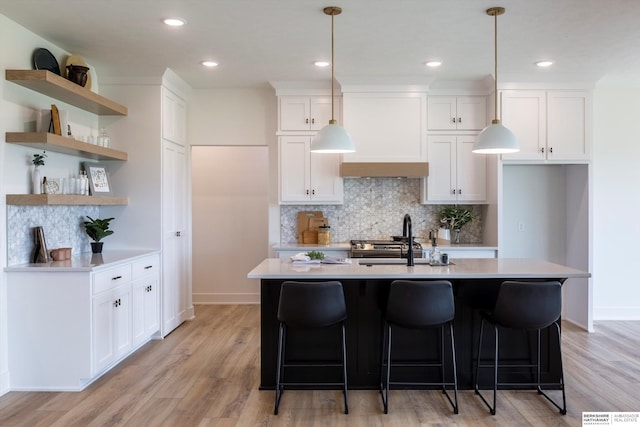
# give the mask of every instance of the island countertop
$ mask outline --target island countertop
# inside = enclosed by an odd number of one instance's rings
[[[248,273],[248,278],[263,279],[299,279],[303,278],[318,279],[338,278],[353,279],[374,278],[385,279],[504,279],[517,277],[522,279],[587,278],[592,275],[588,272],[543,260],[524,258],[493,258],[471,259],[455,259],[451,265],[445,266],[431,266],[427,264],[419,264],[425,260],[416,259],[416,265],[412,267],[406,266],[406,260],[396,259],[350,259],[351,263],[345,264],[295,264],[287,259],[274,259],[270,258],[263,261]],[[366,265],[386,262],[399,264],[387,265]]]

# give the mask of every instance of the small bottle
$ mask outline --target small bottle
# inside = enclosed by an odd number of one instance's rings
[[[433,237],[432,242],[432,246],[429,255],[429,263],[432,264],[441,264],[441,259],[440,250],[437,244],[437,239]]]
[[[100,131],[98,138],[98,145],[102,146],[103,147],[108,148],[110,144],[110,138],[107,133],[105,128],[101,128]]]

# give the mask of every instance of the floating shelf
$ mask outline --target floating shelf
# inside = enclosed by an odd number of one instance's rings
[[[49,194],[8,194],[6,197],[6,205],[34,206],[41,205],[47,206],[62,205],[128,205],[128,197],[110,196],[95,196],[73,195]]]
[[[40,132],[6,132],[6,142],[9,143],[55,152],[73,155],[96,160],[121,160],[126,161],[128,158],[128,153],[87,143],[73,139],[50,133]]]
[[[56,74],[46,70],[5,70],[5,79],[7,80],[35,91],[75,106],[89,112],[100,115],[118,115],[125,116],[129,113],[127,107],[123,106],[70,81]]]

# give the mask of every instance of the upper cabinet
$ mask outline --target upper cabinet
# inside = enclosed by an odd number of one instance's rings
[[[569,91],[506,90],[500,93],[502,123],[514,133],[520,145],[521,152],[501,155],[504,161],[585,162],[591,158],[591,92],[581,90]]]
[[[280,136],[279,141],[279,203],[284,204],[343,204],[343,179],[339,176],[340,160],[340,154],[310,153],[311,136]]]
[[[477,203],[486,201],[486,156],[482,154],[476,154],[472,152],[475,139],[475,135],[456,135],[444,134],[428,136],[429,164],[429,176],[421,181],[421,203]]]
[[[427,146],[426,142],[427,128],[427,96],[425,92],[355,92],[343,94],[343,121],[345,130],[351,135],[356,146],[356,152],[343,155],[343,162],[427,162]]]
[[[186,131],[187,112],[185,100],[164,86],[162,89],[162,135],[163,139],[185,146],[187,140]]]
[[[332,116],[332,105],[330,96],[280,96],[278,99],[279,106],[278,110],[279,114],[278,130],[283,132],[296,131],[317,131],[328,124]],[[339,102],[336,98],[334,116],[338,121],[339,113]]]
[[[429,96],[428,101],[428,130],[455,131],[464,131],[468,130],[475,131],[481,130],[486,126],[487,118],[487,101],[485,96]]]

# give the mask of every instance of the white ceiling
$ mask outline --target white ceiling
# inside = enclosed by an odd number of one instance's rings
[[[160,76],[168,66],[195,88],[222,87],[267,87],[269,81],[330,81],[330,68],[319,69],[311,64],[317,59],[330,59],[331,18],[322,12],[324,6],[341,6],[344,12],[335,18],[335,75],[343,83],[433,84],[459,80],[485,81],[493,72],[493,19],[484,12],[491,6],[505,6],[506,13],[498,18],[499,81],[597,81],[601,79],[640,82],[640,0],[394,0],[167,0],[0,0],[0,13],[74,54],[80,55],[98,71],[99,78]],[[185,18],[187,26],[168,29],[161,20],[171,16]],[[533,62],[545,59],[556,61],[550,69],[537,69]],[[431,59],[441,59],[444,63],[439,69],[428,69],[423,63]],[[215,69],[204,69],[200,62],[206,59],[218,61],[221,65]]]

